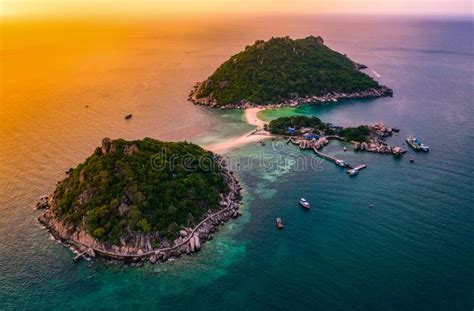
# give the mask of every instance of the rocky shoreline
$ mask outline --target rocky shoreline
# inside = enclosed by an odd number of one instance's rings
[[[393,97],[393,90],[383,85],[378,88],[372,88],[364,91],[351,93],[340,93],[336,92],[330,93],[320,96],[311,95],[302,97],[294,97],[296,98],[286,100],[280,103],[258,104],[243,100],[241,102],[233,104],[228,104],[220,106],[217,101],[212,95],[207,97],[197,98],[197,95],[201,87],[204,85],[205,82],[199,82],[194,86],[189,95],[188,100],[197,105],[207,106],[212,108],[229,109],[242,109],[256,107],[276,108],[287,107],[295,107],[300,104],[317,103],[331,103],[346,99],[366,99],[382,97]]]
[[[383,154],[390,154],[396,157],[402,156],[407,151],[398,146],[390,146],[385,142],[385,138],[389,137],[393,135],[393,133],[399,133],[400,129],[388,126],[382,123],[376,123],[369,126],[370,132],[370,136],[367,142],[352,142],[354,146],[354,151],[364,151]]]
[[[354,147],[354,151],[365,151],[374,153],[385,154],[390,154],[396,157],[402,156],[407,151],[398,146],[390,146],[385,142],[385,138],[389,137],[393,135],[393,133],[398,133],[399,129],[388,126],[382,123],[377,123],[368,126],[371,132],[370,137],[367,142],[352,142]]]
[[[37,204],[37,209],[47,209],[44,213],[38,217],[38,221],[45,226],[52,235],[66,246],[80,254],[73,259],[84,257],[94,258],[99,257],[133,263],[148,261],[153,264],[159,261],[163,262],[171,258],[178,258],[184,255],[189,255],[200,250],[201,244],[208,240],[212,239],[212,234],[218,230],[220,225],[222,225],[230,219],[239,217],[241,214],[239,210],[241,197],[241,187],[233,172],[228,170],[226,161],[218,155],[217,160],[222,169],[223,177],[229,188],[229,193],[220,195],[220,210],[216,212],[208,211],[194,228],[182,227],[179,232],[180,236],[171,242],[160,238],[158,232],[145,234],[138,234],[122,238],[119,245],[114,245],[110,243],[103,243],[95,239],[84,230],[66,224],[59,219],[51,207],[54,203],[54,193],[49,196],[42,196]],[[158,239],[160,240],[159,248],[153,248],[152,243]]]

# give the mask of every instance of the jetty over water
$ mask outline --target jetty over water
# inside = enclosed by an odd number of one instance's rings
[[[314,147],[312,148],[315,153],[322,158],[329,160],[337,164],[338,163],[344,163],[346,164],[345,167],[351,168],[349,164],[348,164],[344,161],[331,156],[323,153],[316,149],[316,147]]]
[[[339,159],[327,154],[321,152],[319,149],[328,144],[329,140],[327,139],[332,139],[345,140],[337,135],[331,135],[333,136],[328,136],[320,138],[321,139],[315,140],[315,139],[310,141],[306,140],[296,140],[291,136],[287,141],[287,143],[291,143],[298,146],[302,149],[312,149],[316,155],[322,158],[333,162],[337,165],[348,169],[361,170],[367,167],[365,163],[353,168],[350,164],[343,160]]]
[[[368,166],[365,164],[360,164],[360,165],[352,169],[359,171],[366,168]]]

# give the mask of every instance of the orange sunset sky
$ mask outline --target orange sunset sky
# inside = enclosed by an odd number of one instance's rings
[[[148,0],[0,0],[0,16],[7,17],[19,16],[72,15],[91,15],[134,16],[168,14],[230,13],[316,13],[369,14],[374,13],[378,14],[459,15],[472,16],[474,9],[474,1],[470,0],[149,0]]]

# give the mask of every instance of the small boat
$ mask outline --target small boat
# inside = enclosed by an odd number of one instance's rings
[[[410,158],[409,162],[412,163],[414,163],[414,159],[412,158]]]
[[[418,143],[416,138],[414,137],[408,137],[406,140],[407,143],[413,150],[418,152],[422,150],[421,149]]]
[[[125,117],[126,121],[127,120],[132,118],[132,114],[127,114]]]
[[[301,198],[299,202],[299,203],[302,207],[306,209],[310,209],[310,205],[309,203],[306,199],[302,198]]]
[[[374,206],[375,205],[371,204],[370,203],[369,208],[373,208]]]
[[[343,151],[347,151],[347,148],[345,147],[344,146]]]
[[[428,152],[430,147],[420,142],[417,138],[413,137],[408,137],[406,141],[409,146],[414,150],[418,152],[419,151]]]
[[[284,226],[281,218],[276,218],[276,224],[277,228],[281,230],[282,228],[283,230]]]
[[[350,175],[348,176],[354,176],[358,174],[359,170],[357,169],[351,169],[346,172]]]
[[[347,163],[345,161],[341,160],[337,160],[336,159],[335,164],[342,167],[346,167],[347,165]]]

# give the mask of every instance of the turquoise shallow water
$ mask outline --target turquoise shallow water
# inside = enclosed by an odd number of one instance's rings
[[[472,147],[474,143],[474,81],[473,22],[415,21],[384,22],[370,19],[351,23],[351,32],[347,33],[347,20],[322,21],[309,18],[286,23],[291,34],[322,33],[332,47],[348,53],[380,74],[382,82],[394,88],[395,97],[366,101],[355,101],[326,106],[307,106],[263,113],[265,119],[292,113],[316,115],[325,121],[341,125],[353,125],[380,121],[401,128],[401,132],[388,140],[394,144],[402,144],[407,135],[415,134],[432,148],[429,154],[410,153],[400,160],[387,156],[364,153],[342,152],[342,143],[332,143],[325,150],[352,163],[367,163],[369,167],[353,179],[334,164],[318,160],[313,154],[279,142],[269,143],[264,147],[251,144],[229,154],[233,166],[245,186],[243,217],[229,222],[199,254],[166,264],[134,268],[94,261],[71,264],[71,252],[51,240],[35,221],[35,214],[31,208],[37,195],[51,190],[64,169],[47,166],[52,156],[38,157],[28,168],[38,165],[54,172],[44,180],[27,178],[31,175],[41,176],[41,172],[32,168],[21,173],[8,166],[10,183],[2,182],[2,217],[0,221],[0,309],[136,309],[182,310],[187,309],[220,310],[275,309],[332,310],[471,310],[474,306],[474,190]],[[241,122],[241,112],[215,112],[199,109],[199,114],[208,114],[212,120],[204,133],[189,138],[203,144],[229,137],[231,133],[247,131],[248,127]],[[313,204],[310,212],[298,208],[297,201],[302,195]],[[79,162],[88,152],[79,149],[67,155]],[[274,217],[282,217],[286,224],[284,231],[276,231]],[[249,33],[232,33],[227,40],[250,37]],[[256,37],[270,31],[258,28]],[[411,155],[415,160],[414,165],[407,162]]]

